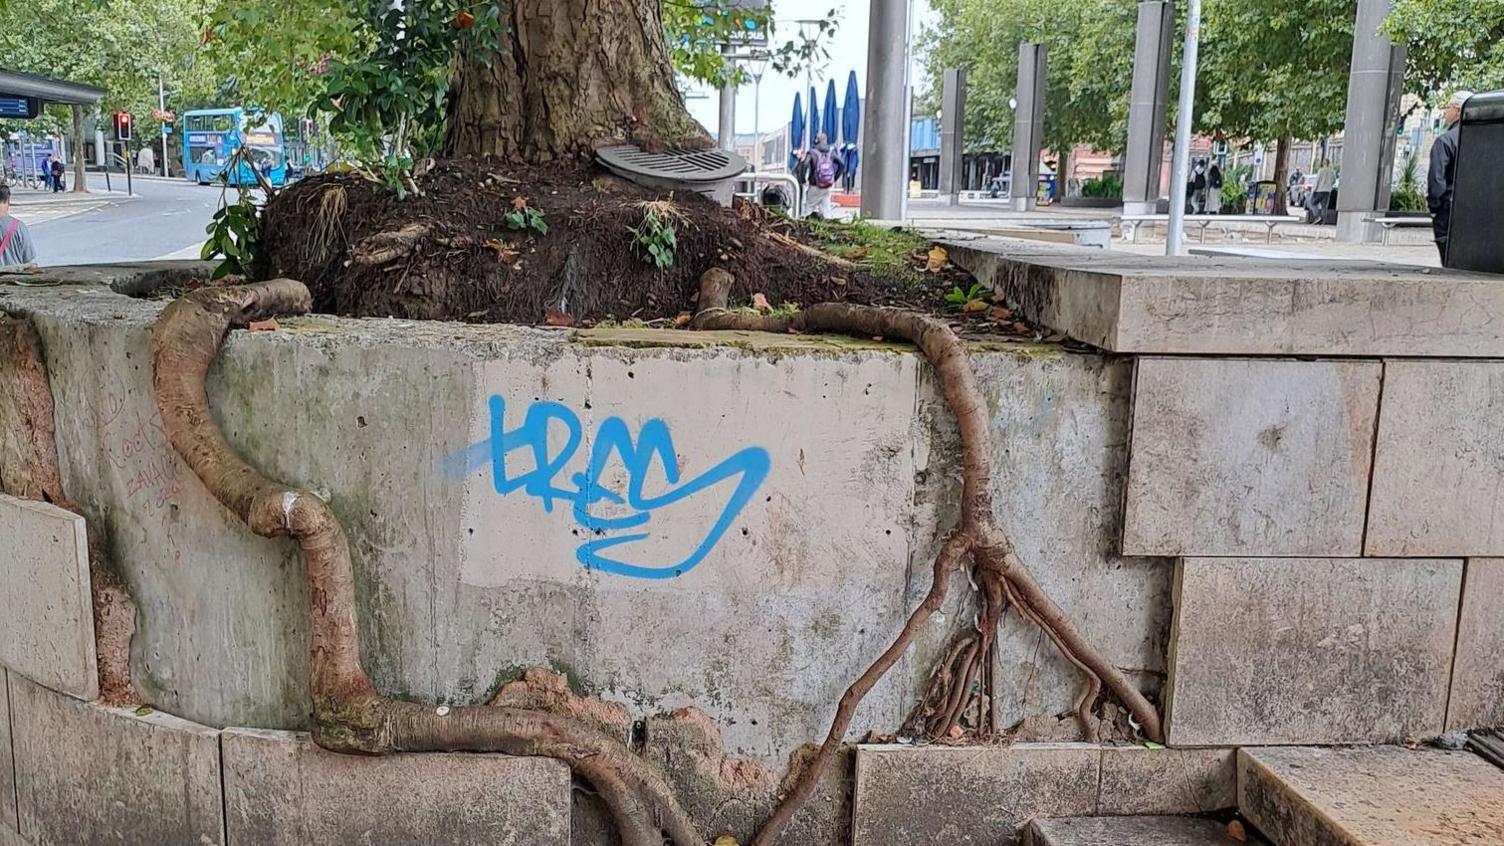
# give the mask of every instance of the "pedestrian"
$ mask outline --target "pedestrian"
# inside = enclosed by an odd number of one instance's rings
[[[1198,159],[1195,166],[1190,182],[1193,213],[1198,214],[1204,213],[1205,205],[1205,196],[1207,184],[1206,165],[1206,159]]]
[[[65,166],[60,158],[54,158],[51,162],[49,170],[51,176],[52,186],[52,192],[58,192],[64,190],[65,184]]]
[[[156,170],[154,155],[154,149],[150,146],[142,146],[139,151],[137,156],[138,166],[138,171],[147,174],[154,174]]]
[[[0,268],[12,270],[34,268],[36,264],[36,250],[26,224],[10,214],[11,189],[8,185],[0,184]]]
[[[1310,219],[1316,223],[1323,223],[1331,201],[1331,195],[1336,183],[1337,172],[1329,160],[1323,162],[1321,167],[1318,171],[1313,191],[1307,202],[1308,208],[1311,212]]]
[[[46,189],[51,187],[51,172],[50,168],[51,156],[51,152],[44,154],[38,165],[38,180],[43,188]]]
[[[1464,104],[1473,94],[1469,91],[1459,91],[1453,95],[1444,111],[1444,122],[1448,127],[1447,131],[1436,140],[1431,149],[1427,194],[1428,207],[1433,219],[1433,231],[1443,265],[1446,264],[1449,241],[1450,220],[1456,176],[1456,159],[1458,151],[1461,115]]]
[[[831,190],[844,173],[844,164],[831,148],[824,133],[818,133],[814,147],[803,158],[796,169],[796,175],[805,187],[805,207],[807,216],[818,214],[821,219],[830,219],[834,216],[831,195]]]
[[[1207,173],[1206,212],[1210,214],[1221,214],[1223,175],[1219,164],[1212,162]]]

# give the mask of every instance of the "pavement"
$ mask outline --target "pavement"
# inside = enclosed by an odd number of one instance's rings
[[[219,202],[220,189],[196,186],[184,180],[134,177],[134,194],[124,194],[124,178],[113,174],[109,180],[114,191],[106,191],[104,174],[89,173],[88,180],[89,194],[44,192],[25,188],[14,188],[12,212],[28,225],[37,247],[40,265],[49,266],[174,258],[195,258],[206,236],[205,231]]]

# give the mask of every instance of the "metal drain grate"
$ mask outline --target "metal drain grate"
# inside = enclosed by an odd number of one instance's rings
[[[669,150],[657,153],[646,152],[634,145],[622,145],[597,150],[597,157],[604,166],[621,177],[635,181],[649,180],[655,183],[673,183],[698,190],[735,178],[747,169],[747,161],[737,153],[720,149],[694,150]]]

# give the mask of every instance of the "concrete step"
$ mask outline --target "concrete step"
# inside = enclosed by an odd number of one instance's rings
[[[1172,816],[1139,816],[1135,817],[1078,817],[1034,820],[1030,827],[1024,846],[1237,846],[1240,842],[1228,836],[1226,825],[1216,820],[1198,817]],[[1264,841],[1251,834],[1242,842],[1242,846],[1265,846]]]
[[[1241,812],[1279,846],[1492,846],[1504,843],[1504,772],[1471,753],[1395,747],[1368,747],[1344,749],[1288,747],[1242,749],[1239,753],[1238,793]]]

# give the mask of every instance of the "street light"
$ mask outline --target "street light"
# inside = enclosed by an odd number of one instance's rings
[[[760,82],[768,66],[769,58],[767,53],[760,53],[753,56],[748,63],[748,68],[754,80],[754,124],[753,128],[754,136],[754,169],[758,170],[762,169],[762,136],[760,126]]]

